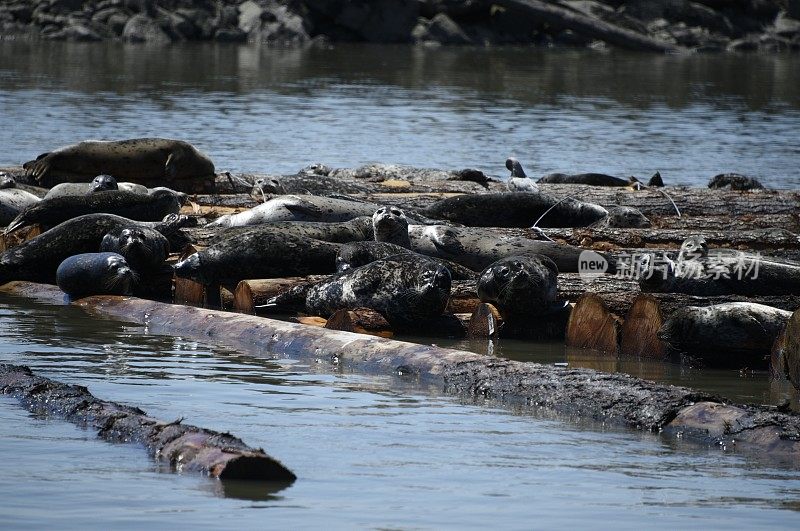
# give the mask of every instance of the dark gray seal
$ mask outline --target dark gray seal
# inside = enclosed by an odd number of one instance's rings
[[[757,179],[747,176],[735,173],[725,173],[714,176],[708,183],[708,188],[715,189],[746,190],[759,189],[763,189],[764,187]]]
[[[85,182],[101,174],[109,174],[120,180],[125,180],[145,184],[158,182],[197,178],[213,178],[215,173],[214,165],[210,159],[189,143],[177,140],[158,138],[139,138],[119,141],[98,141],[90,140],[59,148],[53,151],[39,155],[35,160],[26,162],[23,166],[31,177],[43,186],[51,187],[60,182]]]
[[[63,261],[56,270],[56,282],[60,289],[71,298],[75,298],[92,295],[126,295],[131,294],[136,280],[135,274],[128,265],[122,255],[110,252],[103,252],[99,253],[84,253],[71,256]]]
[[[16,280],[50,283],[54,283],[57,268],[62,261],[75,254],[97,252],[104,236],[109,232],[120,227],[137,226],[147,226],[147,224],[110,214],[89,214],[69,220],[27,241],[0,254],[0,283]],[[177,215],[174,219],[167,218],[164,222],[153,224],[153,228],[166,235],[175,232],[181,221]]]
[[[431,260],[412,255],[397,255],[392,257],[376,261],[361,267],[345,271],[309,288],[306,297],[306,309],[309,314],[327,317],[340,309],[370,308],[383,315],[395,330],[406,331],[418,328],[427,321],[441,316],[446,308],[451,288],[451,277],[447,268]]]
[[[336,259],[336,265],[339,272],[360,267],[375,261],[402,254],[416,256],[426,260],[433,260],[446,267],[450,272],[452,280],[469,280],[477,278],[476,272],[454,262],[428,257],[424,257],[407,248],[387,242],[369,241],[362,241],[343,244],[339,249]]]
[[[206,285],[221,282],[236,282],[246,279],[273,278],[315,274],[330,274],[336,271],[336,255],[339,248],[338,244],[287,234],[277,230],[268,231],[264,230],[256,233],[246,232],[223,240],[189,257],[175,265],[175,273],[178,277],[187,278]]]
[[[331,242],[342,243],[373,240],[373,234],[372,221],[370,217],[363,216],[343,222],[306,222],[288,221],[270,222],[258,225],[226,228],[210,239],[209,243],[214,244],[234,236],[247,233],[256,234],[261,231],[273,232],[277,230],[287,234]]]
[[[147,194],[151,191],[146,187],[137,183],[125,182],[118,182],[112,175],[99,175],[88,183],[76,183],[70,182],[57,184],[47,192],[44,199],[49,199],[66,196],[81,196],[97,192],[118,190],[140,194]]]
[[[124,257],[129,266],[138,273],[156,270],[163,265],[169,254],[169,243],[166,237],[151,227],[119,227],[111,230],[103,237],[100,247],[100,252],[107,252],[116,253]]]
[[[564,308],[564,303],[557,303],[557,281],[558,269],[555,263],[545,256],[527,255],[529,256],[513,256],[498,260],[482,271],[477,284],[477,292],[481,301],[493,304],[505,320],[518,320],[559,311]]]
[[[69,219],[92,213],[109,213],[139,221],[158,221],[170,214],[178,213],[181,205],[180,198],[172,191],[165,189],[146,196],[130,192],[114,191],[99,192],[83,196],[65,196],[43,200],[28,207],[11,222],[6,230],[6,234],[27,225],[38,224],[46,228],[52,227]]]
[[[537,181],[538,183],[555,184],[579,184],[595,186],[621,187],[630,185],[632,181],[629,179],[625,179],[601,173],[587,173],[575,174],[553,173],[544,176]]]
[[[515,193],[496,193],[459,195],[441,200],[421,212],[430,218],[446,220],[472,227],[530,227],[538,221],[538,227],[585,227],[607,216],[607,210],[599,205],[568,199],[560,200],[544,193],[519,192]],[[540,219],[547,211],[547,215]]]
[[[409,223],[404,211],[396,207],[381,207],[372,214],[372,224],[374,239],[379,242],[386,242],[410,249],[411,245],[409,234]]]
[[[535,182],[527,176],[520,162],[515,157],[509,157],[505,163],[506,168],[510,170],[511,174],[507,182],[507,190],[511,192],[539,192],[539,187]]]
[[[649,228],[651,224],[650,220],[640,211],[633,207],[622,206],[614,205],[607,208],[608,213],[607,216],[589,226],[596,228]]]

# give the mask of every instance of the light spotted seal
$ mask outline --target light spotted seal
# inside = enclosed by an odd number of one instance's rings
[[[38,224],[46,228],[52,227],[69,219],[92,213],[110,213],[138,221],[159,221],[169,214],[179,213],[181,202],[179,195],[165,188],[148,195],[142,195],[129,192],[115,191],[99,192],[83,196],[64,196],[40,201],[26,208],[7,227],[6,234],[27,225]]]
[[[38,184],[49,187],[61,182],[85,182],[101,174],[109,174],[120,180],[124,180],[145,184],[169,182],[196,178],[200,179],[213,178],[215,173],[214,165],[210,159],[187,142],[161,138],[137,138],[118,141],[100,141],[90,140],[67,146],[39,155],[35,160],[27,162],[23,165],[27,172]]]
[[[559,311],[564,308],[564,303],[557,303],[557,281],[558,269],[553,261],[544,256],[529,255],[525,256],[512,256],[498,260],[482,271],[477,284],[477,292],[481,301],[493,304],[505,320],[517,320]]]
[[[49,190],[43,199],[51,199],[56,197],[69,196],[81,196],[96,192],[116,190],[131,192],[139,194],[145,194],[149,193],[149,189],[141,184],[126,182],[118,183],[116,179],[110,175],[98,175],[90,183],[59,183]]]
[[[511,174],[507,182],[507,189],[511,192],[538,192],[540,187],[531,179],[525,173],[520,162],[515,157],[509,157],[505,163],[507,169],[511,171]]]
[[[71,256],[65,259],[58,267],[56,273],[56,283],[71,299],[90,295],[124,295],[131,294],[136,278],[134,273],[121,255],[109,252],[84,253]]]
[[[286,221],[270,222],[256,225],[226,228],[219,232],[209,240],[210,245],[234,236],[246,233],[256,234],[260,231],[279,231],[297,236],[332,242],[342,243],[373,240],[373,230],[371,217],[362,216],[343,222],[316,222]]]
[[[370,308],[383,315],[395,330],[413,330],[430,320],[440,317],[446,308],[451,288],[451,278],[448,269],[432,260],[412,255],[395,255],[336,275],[309,288],[306,295],[306,309],[308,313],[328,317],[338,309]]]
[[[39,202],[40,198],[30,192],[14,187],[0,189],[0,225],[8,225],[27,208]]]

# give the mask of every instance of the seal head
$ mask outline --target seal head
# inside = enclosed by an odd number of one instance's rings
[[[102,191],[117,190],[119,189],[118,184],[116,180],[112,175],[103,174],[95,177],[92,181],[88,192],[89,194]]]
[[[69,257],[60,264],[56,272],[56,281],[59,288],[72,298],[93,295],[123,295],[130,294],[136,279],[135,275],[121,255],[114,253],[84,253]]]
[[[166,237],[154,229],[143,227],[126,227],[113,230],[104,236],[100,248],[100,252],[113,252],[122,255],[130,266],[137,272],[150,271],[159,267],[166,259],[169,253],[169,243]]]
[[[556,264],[547,257],[539,255],[513,256],[499,260],[488,267],[482,272],[477,286],[478,295],[481,301],[490,303],[497,307],[504,319],[527,317],[546,314],[563,308],[563,303],[557,305],[557,278],[558,270]]]
[[[411,244],[408,231],[408,220],[403,211],[396,207],[380,207],[373,215],[372,219],[374,236],[376,241],[392,243],[407,248],[411,248]]]

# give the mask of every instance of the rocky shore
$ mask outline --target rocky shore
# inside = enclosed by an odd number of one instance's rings
[[[800,51],[800,0],[564,0],[560,1],[518,0],[261,0],[11,0],[0,3],[0,39],[33,38],[77,41],[97,41],[112,40],[163,45],[183,41],[249,42],[288,46],[345,42],[412,43],[427,45],[526,45],[542,47],[565,47],[618,48],[662,52],[699,51],[703,52],[742,51],[777,52]]]

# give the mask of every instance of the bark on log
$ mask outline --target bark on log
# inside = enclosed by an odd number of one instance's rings
[[[784,333],[784,349],[783,347],[784,361],[788,378],[796,389],[800,390],[800,310],[796,310],[787,324]]]
[[[524,13],[553,26],[571,30],[580,35],[593,39],[598,39],[618,47],[631,50],[640,51],[677,53],[686,51],[686,49],[674,44],[667,43],[639,33],[563,7],[537,0],[494,0],[495,4]]]
[[[495,400],[516,408],[544,409],[655,432],[663,431],[671,436],[717,446],[725,444],[732,448],[731,439],[736,439],[736,452],[751,452],[765,459],[800,459],[800,414],[780,412],[767,406],[722,405],[724,399],[691,389],[653,383],[623,374],[606,374],[588,369],[573,369],[486,357],[472,353],[329,330],[251,316],[155,302],[126,297],[99,296],[86,298],[72,303],[94,315],[148,325],[149,332],[191,337],[201,341],[214,340],[255,356],[273,358],[290,357],[315,360],[336,358],[340,367],[397,375],[402,378],[440,384],[446,392],[483,399]],[[0,287],[0,293],[27,296],[61,305],[63,297],[59,289],[51,286],[21,282],[11,282]]]
[[[131,442],[144,445],[153,458],[168,462],[174,470],[199,472],[220,479],[254,480],[290,483],[296,479],[295,475],[279,462],[258,449],[251,448],[231,435],[183,424],[179,421],[165,422],[148,416],[140,409],[96,398],[84,387],[66,384],[34,375],[28,367],[0,364],[0,392],[18,398],[27,409],[39,413],[43,412],[61,417],[76,424],[97,429],[99,437],[114,442]]]
[[[375,311],[367,308],[357,308],[353,310],[346,310],[342,309],[337,311],[326,321],[325,328],[333,330],[337,330],[388,338],[392,337],[393,333],[390,325],[382,315]]]
[[[253,314],[257,313],[255,306],[266,304],[269,299],[286,292],[290,289],[294,287],[305,283],[321,281],[328,277],[324,275],[312,275],[304,277],[290,277],[275,279],[261,279],[243,280],[238,283],[233,293],[234,302],[233,305],[234,310],[240,313]]]
[[[571,347],[593,350],[612,355],[616,355],[619,350],[619,333],[622,319],[608,311],[600,297],[593,293],[587,293],[578,298],[571,313],[567,326],[565,342],[566,346]]]

